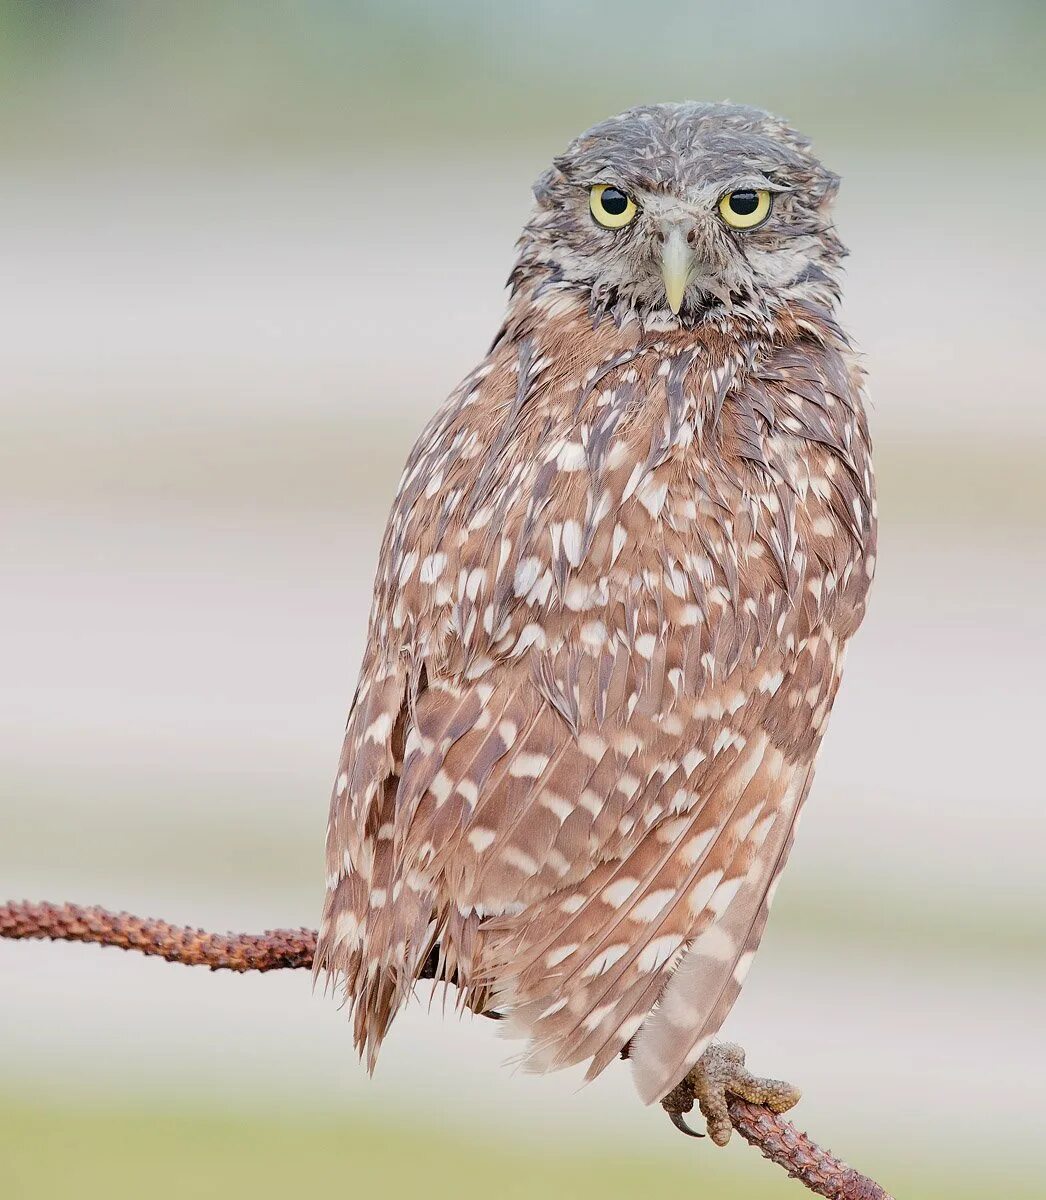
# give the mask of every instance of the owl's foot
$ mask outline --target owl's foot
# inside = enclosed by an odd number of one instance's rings
[[[696,1102],[706,1122],[708,1134],[716,1145],[725,1146],[733,1130],[728,1110],[728,1101],[731,1095],[765,1107],[776,1113],[787,1111],[797,1103],[801,1094],[798,1088],[783,1081],[754,1076],[745,1069],[745,1051],[738,1045],[727,1042],[709,1045],[689,1074],[660,1101],[676,1127],[690,1136],[705,1136],[691,1128],[684,1119]]]

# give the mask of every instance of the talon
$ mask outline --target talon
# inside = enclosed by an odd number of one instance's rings
[[[704,1138],[706,1135],[693,1129],[686,1121],[683,1113],[676,1111],[666,1110],[673,1125],[680,1131],[688,1136],[696,1138]]]
[[[705,1135],[693,1129],[685,1120],[685,1115],[691,1111],[694,1105],[695,1097],[689,1078],[685,1078],[664,1097],[661,1102],[673,1125],[684,1134],[691,1137],[703,1138]]]

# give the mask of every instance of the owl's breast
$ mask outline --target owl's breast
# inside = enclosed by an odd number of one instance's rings
[[[567,355],[533,342],[499,348],[431,423],[411,457],[387,531],[371,629],[388,654],[419,651],[439,673],[479,677],[497,660],[518,658],[534,647],[556,651],[567,643],[593,651],[616,638],[644,650],[669,630],[701,629],[710,643],[736,643],[755,629],[764,637],[790,606],[815,623],[849,581],[855,561],[870,543],[870,473],[865,487],[858,478],[867,462],[863,439],[846,426],[825,437],[803,406],[817,408],[810,383],[797,391],[755,379],[740,348],[697,344],[692,339],[678,345],[600,346]],[[833,420],[851,412],[842,404]]]

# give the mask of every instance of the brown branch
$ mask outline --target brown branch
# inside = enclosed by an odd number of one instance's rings
[[[833,1200],[893,1200],[879,1184],[855,1170],[815,1143],[809,1136],[783,1117],[765,1108],[734,1097],[729,1102],[729,1114],[735,1129],[752,1145],[759,1149],[767,1159],[786,1170],[789,1175],[803,1183],[810,1191]]]
[[[115,946],[191,966],[206,966],[212,970],[241,972],[312,967],[317,935],[312,929],[273,930],[260,934],[218,934],[95,907],[10,902],[0,906],[0,937],[11,939],[60,940]]]
[[[312,967],[316,943],[315,930],[270,930],[260,934],[218,934],[95,907],[10,902],[0,905],[0,938],[65,940],[115,946],[187,965],[240,972]],[[811,1191],[830,1200],[892,1200],[880,1186],[834,1157],[783,1117],[739,1099],[730,1100],[730,1117],[739,1134]],[[436,962],[433,954],[423,968],[422,978],[433,978]]]

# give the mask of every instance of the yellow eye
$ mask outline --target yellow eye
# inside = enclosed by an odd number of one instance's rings
[[[598,184],[592,187],[590,194],[590,210],[595,220],[601,225],[610,229],[619,229],[629,224],[638,212],[635,202],[625,193],[612,185]]]
[[[719,202],[720,215],[727,225],[736,229],[751,229],[763,223],[771,212],[771,193],[767,190],[741,189],[724,195]]]

